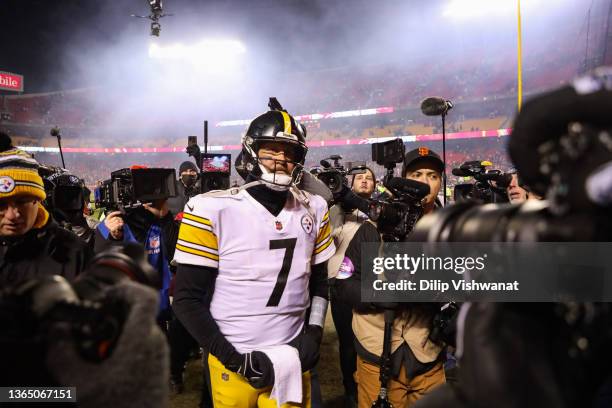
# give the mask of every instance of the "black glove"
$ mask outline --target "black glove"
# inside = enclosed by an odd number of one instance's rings
[[[305,372],[313,368],[319,360],[319,351],[322,338],[323,330],[319,325],[308,325],[306,329],[288,344],[294,347],[298,350],[301,364],[302,372]]]
[[[430,332],[429,339],[438,344],[445,344],[456,347],[457,319],[460,306],[453,302],[443,305],[439,312],[434,316]]]
[[[262,388],[273,385],[274,381],[274,372],[272,363],[265,353],[258,351],[254,351],[246,354],[239,354],[241,361],[235,372],[245,377],[254,388]],[[233,365],[227,367],[232,370],[237,367]]]
[[[369,209],[370,201],[359,196],[354,193],[348,186],[344,185],[341,193],[337,200],[345,212],[351,212],[356,209],[358,209],[365,214],[369,214]]]
[[[193,144],[186,147],[186,152],[189,156],[193,156],[196,160],[197,163],[200,163],[201,151],[197,144]]]

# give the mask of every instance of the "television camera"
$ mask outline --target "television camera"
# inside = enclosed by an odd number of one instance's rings
[[[482,203],[502,203],[508,201],[506,190],[512,179],[512,174],[503,172],[496,169],[489,169],[493,164],[489,161],[466,161],[457,168],[452,169],[452,175],[460,177],[472,177],[476,181],[473,183],[456,184],[454,191],[454,202],[460,202],[470,200]]]
[[[157,168],[144,168],[134,167],[117,170],[111,173],[111,178],[102,182],[100,186],[94,191],[96,207],[102,207],[108,210],[123,210],[138,207],[145,203],[176,196],[175,169]]]

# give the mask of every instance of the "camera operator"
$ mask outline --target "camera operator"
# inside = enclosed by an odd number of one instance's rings
[[[511,181],[509,185],[506,190],[510,203],[515,204],[522,203],[528,199],[528,193],[519,183],[518,173],[513,173]]]
[[[169,291],[170,277],[169,260],[173,257],[178,231],[174,218],[168,207],[168,199],[157,199],[152,203],[146,203],[134,208],[128,209],[126,213],[119,211],[112,211],[97,227],[95,243],[95,252],[97,253],[118,242],[136,242],[143,245],[147,253],[149,262],[158,272],[162,281],[160,293],[160,313],[158,317],[158,321],[163,329],[166,330],[166,323],[169,319]]]
[[[199,171],[196,165],[192,162],[188,161],[184,161],[179,168],[179,179],[176,184],[177,186],[177,196],[169,198],[169,209],[174,214],[178,214],[183,211],[185,205],[190,198],[202,192],[197,182],[199,178]]]
[[[356,353],[354,343],[354,335],[351,327],[352,315],[351,307],[333,297],[331,301],[332,318],[338,335],[340,364],[345,392],[345,407],[354,407],[357,403],[357,387],[353,376],[356,370]],[[347,212],[341,205],[335,205],[330,210],[330,218],[333,228],[332,234],[337,249],[336,252],[328,262],[328,279],[335,279],[346,250],[351,240],[363,222],[367,221],[367,216],[358,209],[351,209]],[[351,187],[353,193],[365,200],[369,200],[376,186],[375,174],[371,169],[366,167],[364,172],[353,175]]]
[[[87,205],[90,193],[84,184],[83,180],[74,175],[66,173],[52,175],[46,179],[54,184],[54,188],[52,189],[50,202],[53,216],[57,221],[61,227],[73,232],[89,245],[92,250],[94,249],[95,226],[90,219],[89,221],[85,216],[88,210]]]
[[[510,203],[515,204],[519,204],[528,200],[542,200],[542,198],[533,192],[528,189],[521,181],[518,173],[514,172],[512,176],[511,182],[506,190]]]
[[[348,246],[334,285],[335,293],[339,299],[353,308],[352,328],[356,338],[357,364],[355,379],[358,386],[358,408],[368,408],[377,398],[380,388],[381,355],[383,351],[384,309],[397,309],[391,339],[390,378],[387,387],[389,401],[396,407],[407,407],[437,386],[445,382],[445,375],[441,357],[442,345],[429,338],[433,319],[439,308],[437,304],[404,304],[400,309],[398,304],[361,303],[361,243],[381,242],[381,237],[376,227],[370,220],[361,225]],[[402,177],[428,184],[431,192],[422,200],[423,213],[430,213],[440,205],[437,196],[440,190],[444,165],[439,156],[428,148],[423,147],[410,151],[405,156],[402,171]]]
[[[136,406],[141,407],[166,407],[168,403],[168,391],[164,385],[168,369],[167,350],[164,337],[155,321],[158,299],[155,289],[159,283],[156,271],[148,264],[143,249],[136,244],[117,245],[95,257],[90,265],[72,284],[59,276],[42,276],[27,280],[14,287],[0,290],[0,324],[3,328],[0,338],[0,359],[4,368],[0,373],[0,382],[3,386],[76,387],[78,406],[83,408]],[[49,404],[53,406],[67,406],[68,404]]]
[[[41,203],[46,197],[43,180],[38,173],[39,163],[25,152],[13,147],[9,137],[3,133],[0,139],[0,287],[17,284],[25,280],[46,275],[60,275],[69,280],[74,279],[84,268],[90,258],[91,252],[85,243],[74,234],[59,227]]]
[[[422,202],[424,215],[431,213],[434,209],[442,206],[438,198],[441,187],[442,179],[442,175],[444,171],[444,164],[438,154],[431,150],[425,147],[420,147],[407,153],[402,170],[402,177],[428,184],[430,188],[430,193],[426,196]]]

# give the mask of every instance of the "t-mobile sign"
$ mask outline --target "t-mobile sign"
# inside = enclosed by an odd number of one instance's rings
[[[7,90],[14,91],[23,92],[23,76],[17,74],[5,72],[0,71],[0,90]]]

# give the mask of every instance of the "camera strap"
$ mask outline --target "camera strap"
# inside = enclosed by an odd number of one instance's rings
[[[311,208],[310,203],[310,193],[300,189],[295,186],[290,187],[290,191],[293,195],[295,199],[303,205],[311,217],[317,222],[316,212]]]

